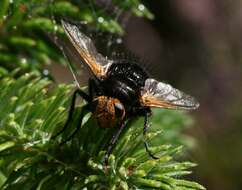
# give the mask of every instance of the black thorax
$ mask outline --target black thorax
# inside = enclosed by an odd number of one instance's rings
[[[141,68],[136,64],[124,63],[121,64],[117,63],[113,63],[108,70],[106,74],[106,78],[102,82],[104,93],[109,96],[112,97],[118,98],[124,105],[127,110],[125,111],[128,111],[130,106],[140,106],[139,102],[140,92],[145,83],[145,81],[148,77],[147,73]]]

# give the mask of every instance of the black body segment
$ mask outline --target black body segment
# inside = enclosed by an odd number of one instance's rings
[[[140,89],[141,86],[142,88],[145,84],[146,79],[148,78],[148,74],[137,64],[133,63],[129,63],[128,61],[125,63],[117,63],[117,61],[111,65],[108,69],[106,73],[106,77],[108,78],[113,77],[124,79],[128,82],[132,83],[134,86],[135,87]]]
[[[113,63],[109,68],[106,73],[106,78],[101,82],[101,86],[103,86],[104,91],[105,95],[106,95],[117,98],[124,104],[127,114],[132,113],[130,113],[133,107],[140,107],[140,103],[139,99],[141,95],[140,93],[141,89],[144,85],[147,78],[148,78],[148,74],[138,65],[133,63],[127,63]]]

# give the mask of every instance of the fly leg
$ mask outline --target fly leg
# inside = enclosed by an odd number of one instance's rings
[[[111,140],[109,144],[106,152],[104,158],[104,163],[106,167],[108,165],[108,161],[109,157],[112,152],[115,145],[121,133],[125,127],[125,123],[123,120],[118,130],[114,135]]]
[[[76,134],[80,128],[82,123],[82,121],[85,115],[85,112],[88,111],[89,106],[88,104],[84,106],[83,105],[82,110],[79,117],[76,129],[75,130],[67,139],[62,142],[61,143],[62,146],[64,144],[73,138]]]
[[[58,136],[65,131],[72,119],[74,111],[75,111],[75,104],[77,96],[78,95],[88,102],[92,101],[91,100],[90,96],[86,94],[86,93],[79,89],[75,90],[72,98],[71,105],[69,112],[68,117],[64,126],[58,133],[51,137],[51,139],[55,139]]]
[[[150,151],[148,143],[146,140],[146,134],[148,130],[149,126],[149,121],[148,121],[150,114],[148,113],[146,113],[144,119],[143,135],[145,138],[144,143],[146,151],[150,157],[154,159],[158,159],[158,157],[154,156],[152,152]]]

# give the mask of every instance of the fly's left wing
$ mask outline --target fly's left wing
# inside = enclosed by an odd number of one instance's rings
[[[192,110],[199,108],[199,104],[193,97],[182,92],[177,89],[173,88],[171,85],[167,84],[157,81],[154,79],[149,78],[145,80],[145,85],[141,92],[141,96],[140,101],[143,106],[154,107],[171,109]]]
[[[76,49],[82,60],[89,68],[94,75],[98,77],[104,77],[108,66],[112,63],[112,61],[107,59],[104,57],[99,53],[97,51],[91,39],[84,34],[80,32],[80,31],[77,26],[69,23],[65,21],[61,21],[65,32],[75,49]]]

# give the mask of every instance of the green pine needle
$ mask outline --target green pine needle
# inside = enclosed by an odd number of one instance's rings
[[[142,125],[140,125],[140,121],[130,122],[118,142],[112,154],[109,159],[109,165],[106,167],[103,163],[104,154],[108,143],[113,133],[117,129],[102,129],[97,126],[95,120],[90,113],[87,113],[78,133],[72,140],[61,146],[60,143],[67,138],[76,127],[81,107],[76,110],[74,117],[66,131],[54,140],[50,140],[51,136],[61,130],[65,122],[69,105],[71,86],[61,85],[49,91],[50,80],[41,79],[33,74],[26,74],[16,79],[11,76],[0,79],[2,89],[0,93],[0,178],[0,185],[2,189],[82,189],[166,189],[177,190],[205,189],[201,185],[190,181],[181,179],[183,176],[191,173],[190,168],[196,165],[189,162],[181,162],[175,161],[173,157],[177,155],[181,150],[181,146],[172,146],[167,144],[151,145],[151,151],[161,158],[155,160],[151,159],[147,154],[143,145]],[[153,140],[162,139],[164,134],[151,132],[147,140],[152,144]],[[158,127],[162,128],[162,124]]]
[[[59,50],[53,46],[53,42],[47,37],[62,34],[64,33],[59,24],[61,19],[73,20],[78,22],[82,21],[88,24],[87,26],[94,27],[100,32],[104,31],[120,35],[124,34],[124,30],[118,21],[117,17],[111,12],[99,5],[94,1],[90,0],[86,1],[82,0],[61,0],[43,0],[39,1],[33,0],[1,0],[0,13],[0,65],[10,71],[20,67],[26,72],[33,71],[37,72],[42,71],[43,67],[53,61],[57,63],[65,63],[65,61]],[[139,0],[131,0],[127,1],[114,1],[115,10],[132,12],[135,16],[145,17],[152,20],[153,16],[148,10]]]

